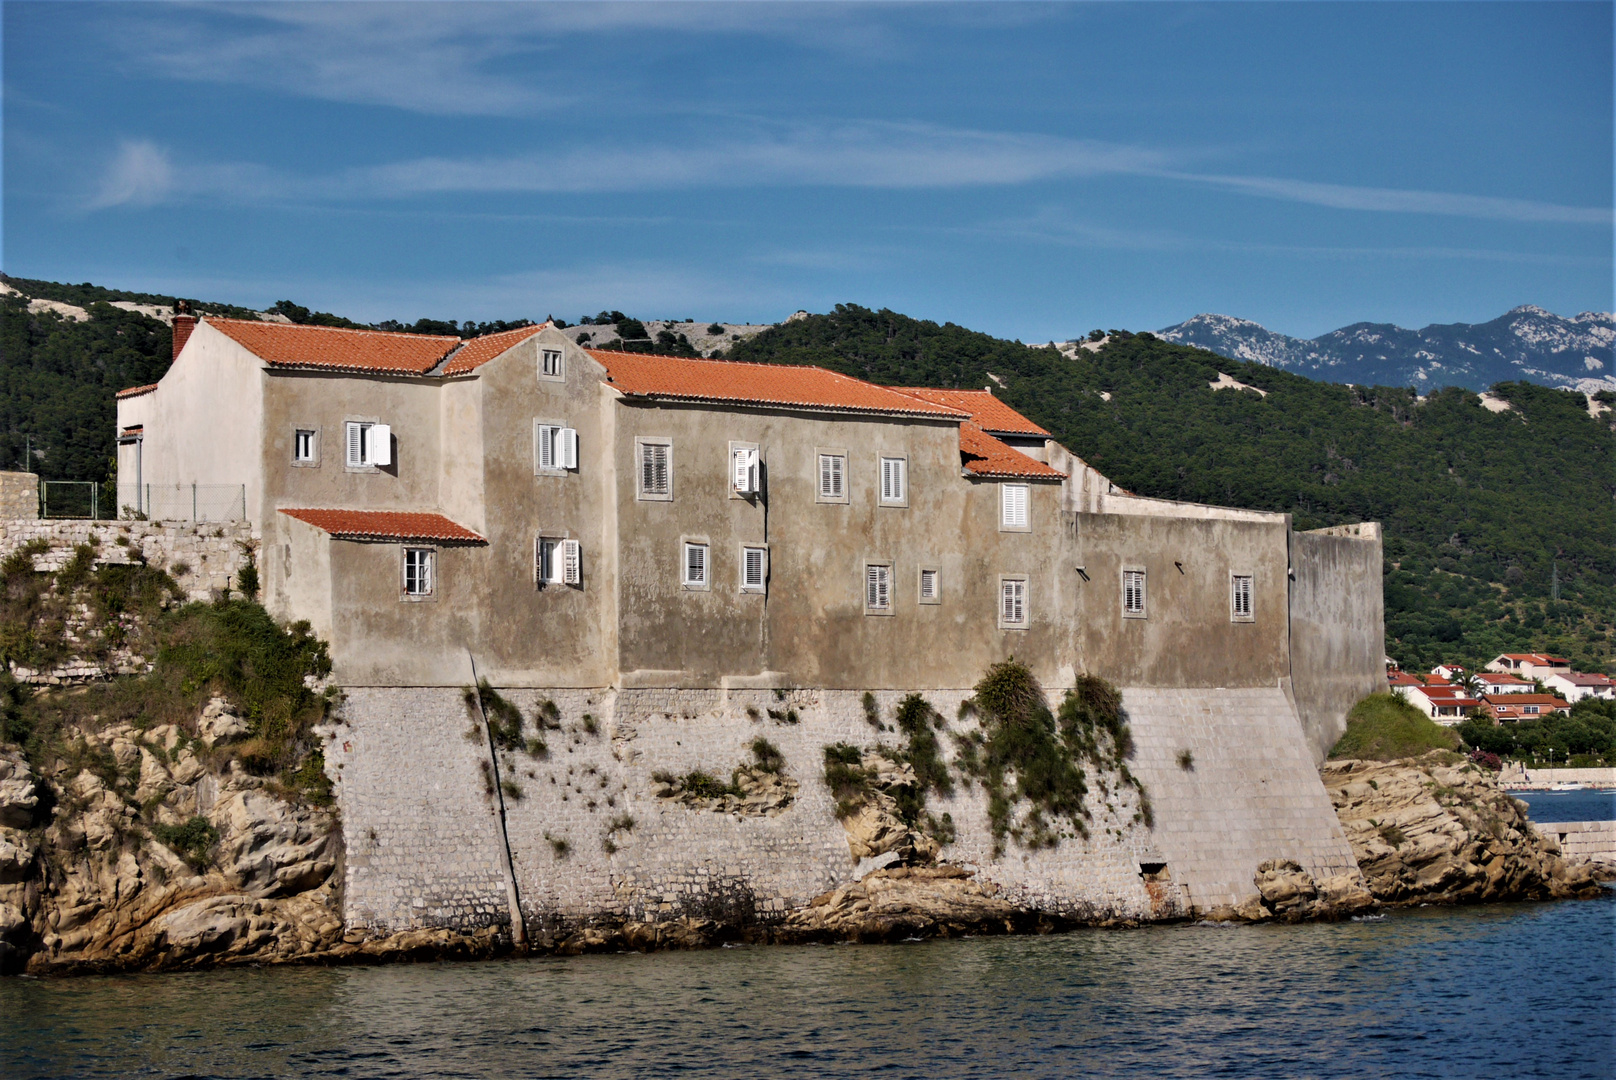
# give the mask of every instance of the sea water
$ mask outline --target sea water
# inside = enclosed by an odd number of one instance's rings
[[[1518,791],[1510,793],[1515,797],[1527,802],[1529,816],[1534,822],[1549,823],[1576,821],[1601,821],[1616,820],[1616,789],[1590,789],[1562,792]]]
[[[1616,891],[1591,901],[1401,910],[1361,921],[1293,926],[1167,926],[1034,937],[985,937],[876,946],[762,947],[360,968],[275,968],[48,980],[0,979],[0,1078],[168,1076],[229,1077],[915,1077],[1533,1077],[1610,1079],[1616,1067]]]

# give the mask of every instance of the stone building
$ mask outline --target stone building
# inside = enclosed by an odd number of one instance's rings
[[[388,888],[367,886],[367,853],[350,851],[350,883],[381,925],[462,918],[441,881],[427,915],[397,894],[396,861],[431,857],[431,844],[484,846],[386,812],[406,782],[471,768],[443,734],[460,688],[484,677],[514,700],[564,702],[606,729],[610,753],[591,763],[632,799],[639,742],[675,759],[702,749],[736,755],[764,706],[794,695],[802,725],[778,736],[800,772],[816,772],[819,745],[858,735],[863,694],[887,703],[912,690],[956,705],[989,664],[1014,655],[1055,695],[1086,671],[1121,685],[1141,741],[1139,773],[1175,790],[1188,781],[1167,766],[1203,731],[1196,791],[1154,831],[1113,845],[1130,869],[1104,893],[1119,911],[1139,907],[1138,853],[1185,844],[1161,859],[1178,867],[1186,901],[1205,906],[1250,892],[1250,855],[1295,857],[1321,872],[1351,870],[1351,859],[1312,767],[1339,735],[1348,707],[1383,684],[1379,530],[1373,524],[1298,534],[1287,516],[1144,499],[1124,492],[986,390],[886,388],[820,369],[582,350],[549,323],[471,340],[178,316],[175,363],[160,383],[119,394],[120,473],[154,485],[239,485],[256,536],[266,604],[280,617],[308,619],[331,646],[336,678],[349,691],[356,734],[329,755],[350,824],[376,813],[416,838],[394,849]],[[657,875],[622,851],[591,871],[574,864],[561,888],[531,865],[547,836],[580,809],[534,799],[495,817],[509,855],[504,877],[538,917],[620,910],[623,882]],[[682,826],[671,844],[699,863],[733,851],[759,904],[788,904],[838,876],[834,818],[805,796],[785,848]],[[1084,896],[1080,865],[1041,853],[1011,876],[1040,896]],[[1234,837],[1206,832],[1202,810],[1229,798],[1264,818]],[[411,739],[445,756],[434,769],[410,756]],[[960,848],[981,853],[982,838],[965,826]],[[772,869],[787,849],[807,870]],[[450,794],[420,813],[452,815]]]

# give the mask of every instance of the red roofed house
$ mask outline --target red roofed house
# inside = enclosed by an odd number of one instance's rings
[[[1487,671],[1515,674],[1527,679],[1543,678],[1552,673],[1570,671],[1569,659],[1541,654],[1502,654],[1487,664]]]
[[[1550,713],[1564,713],[1570,711],[1567,701],[1552,695],[1532,694],[1510,694],[1501,696],[1483,695],[1482,701],[1498,721],[1533,720]]]
[[[1562,694],[1568,702],[1574,703],[1590,696],[1608,700],[1616,699],[1616,682],[1606,675],[1574,672],[1558,672],[1543,678],[1545,686]]]
[[[1482,672],[1477,676],[1481,684],[1481,694],[1488,696],[1516,693],[1534,693],[1536,688],[1532,681],[1511,674],[1492,672]]]
[[[1428,684],[1398,687],[1395,691],[1438,723],[1448,726],[1457,725],[1473,712],[1481,703],[1461,687],[1446,683],[1434,681]]]
[[[989,391],[884,387],[826,370],[582,349],[548,323],[474,339],[177,316],[176,359],[162,381],[118,396],[120,503],[155,517],[246,516],[258,532],[265,602],[280,615],[308,619],[330,643],[338,679],[349,685],[465,685],[470,661],[499,685],[551,687],[778,685],[890,689],[970,685],[990,663],[1014,654],[1054,687],[1092,670],[1123,686],[1288,687],[1318,756],[1332,744],[1348,707],[1382,679],[1378,529],[1361,525],[1293,535],[1287,516],[1138,498],[1122,491]]]

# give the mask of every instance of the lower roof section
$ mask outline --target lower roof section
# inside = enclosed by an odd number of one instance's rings
[[[313,508],[280,509],[280,512],[342,539],[413,541],[441,541],[471,543],[487,543],[485,538],[436,512],[385,511]]]

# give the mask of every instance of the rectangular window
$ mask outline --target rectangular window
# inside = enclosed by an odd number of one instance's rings
[[[745,592],[765,592],[767,549],[760,547],[742,547],[742,565],[741,590]]]
[[[1236,621],[1251,621],[1254,617],[1254,592],[1252,575],[1235,574],[1231,576],[1231,618]]]
[[[1027,624],[1026,611],[1026,581],[1022,579],[1001,579],[1001,608],[1000,613],[1001,625],[1005,627],[1023,627]]]
[[[434,589],[434,550],[426,548],[405,548],[404,553],[404,592],[406,596],[415,598],[432,596]]]
[[[889,565],[877,564],[868,564],[866,568],[866,607],[868,612],[884,613],[890,611],[891,605],[890,583],[891,569]]]
[[[845,485],[845,468],[846,458],[844,454],[822,453],[818,455],[818,492],[821,501],[845,501],[847,497]]]
[[[919,572],[918,596],[921,603],[935,603],[940,599],[939,588],[939,572],[932,568],[922,568]]]
[[[298,463],[307,464],[315,462],[317,458],[316,432],[312,429],[296,429],[294,440],[294,461]]]
[[[759,492],[761,479],[759,450],[755,445],[730,443],[730,472],[732,491],[742,495],[751,495]]]
[[[905,458],[883,457],[880,460],[880,502],[889,505],[905,505],[907,500],[907,482],[906,472],[907,462]]]
[[[1540,715],[1540,706],[1528,705],[1523,708],[1523,713],[1529,715]]]
[[[540,372],[542,376],[550,378],[560,378],[563,374],[563,355],[561,350],[541,347],[540,352]]]
[[[348,467],[362,467],[370,464],[367,452],[369,443],[368,434],[374,424],[366,422],[349,421],[345,423],[346,435],[346,463]]]
[[[581,586],[581,544],[575,540],[557,538],[539,537],[535,539],[535,582],[541,588],[552,585]]]
[[[684,543],[684,552],[682,584],[688,588],[707,588],[709,579],[708,544],[699,543]]]
[[[535,466],[538,471],[556,471],[575,470],[577,466],[577,430],[559,424],[535,422]]]
[[[639,490],[641,499],[671,500],[671,444],[665,441],[640,441],[639,446]]]
[[[1019,484],[1003,484],[1001,488],[1001,526],[1006,529],[1025,529],[1029,528],[1028,500],[1029,490],[1027,485]]]
[[[1146,617],[1145,571],[1141,569],[1123,569],[1123,613],[1125,617],[1138,618]]]

